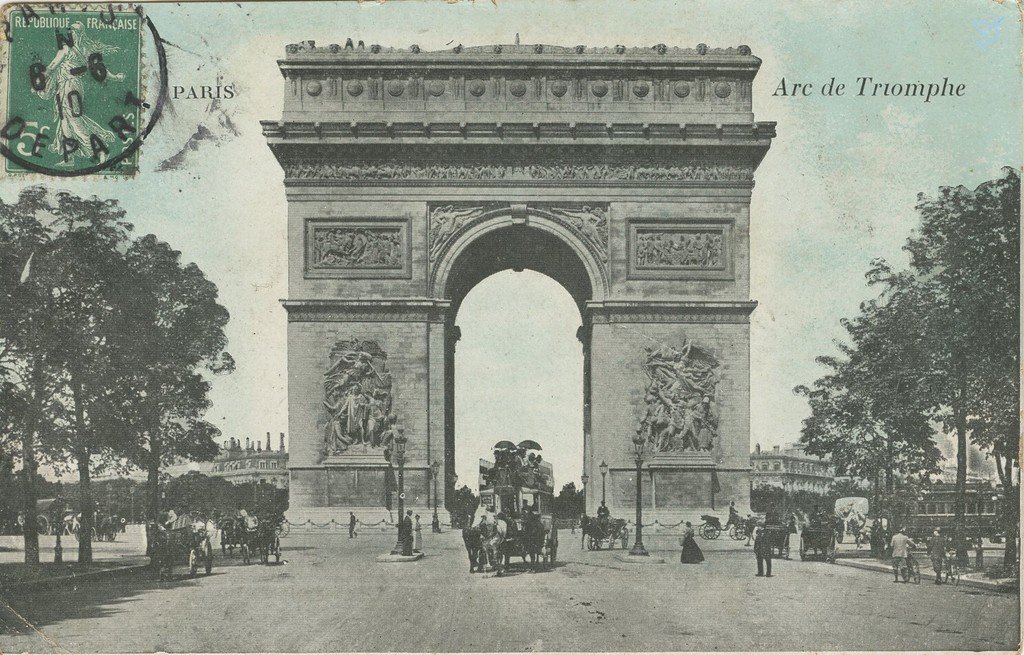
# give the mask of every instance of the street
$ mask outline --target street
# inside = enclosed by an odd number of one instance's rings
[[[990,650],[1015,649],[1018,635],[1018,595],[933,585],[927,577],[919,584],[894,584],[889,575],[815,562],[775,561],[774,578],[756,578],[753,554],[739,542],[699,541],[707,559],[701,565],[680,565],[677,551],[656,551],[667,563],[639,565],[617,561],[615,552],[580,550],[579,536],[563,530],[557,567],[546,573],[470,574],[459,533],[424,534],[426,558],[414,563],[377,563],[374,558],[392,547],[393,534],[365,533],[351,541],[344,535],[291,535],[284,540],[286,562],[275,566],[241,566],[236,558],[217,557],[213,576],[189,579],[181,566],[174,581],[159,583],[147,574],[113,577],[57,592],[23,591],[0,608],[0,651],[170,652],[193,651],[349,651],[762,650]],[[669,537],[651,541],[669,545]]]

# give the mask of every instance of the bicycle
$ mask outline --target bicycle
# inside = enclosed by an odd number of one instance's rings
[[[920,584],[921,579],[920,568],[918,563],[911,552],[908,551],[907,556],[894,562],[894,567],[898,576],[906,583],[912,579],[916,584]]]
[[[960,580],[961,574],[960,566],[957,560],[955,553],[947,553],[944,559],[941,575],[943,582],[948,583],[952,580],[955,586],[958,586]]]

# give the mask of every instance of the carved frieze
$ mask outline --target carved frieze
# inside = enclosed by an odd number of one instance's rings
[[[666,345],[657,348],[645,347],[641,365],[648,380],[642,416],[639,423],[638,431],[655,453],[710,452],[718,441],[719,408],[718,387],[721,377],[719,363],[711,354],[686,340],[679,350]]]
[[[722,218],[707,219],[649,220],[629,220],[629,277],[637,279],[731,279],[733,271],[732,261],[731,220]]]
[[[320,423],[323,434],[323,451],[326,456],[341,454],[356,446],[362,446],[362,450],[390,448],[395,435],[396,416],[392,412],[393,397],[391,373],[387,369],[387,354],[376,341],[352,339],[337,342],[330,354],[330,365],[324,374],[323,401],[324,418]]]
[[[306,231],[306,264],[305,269],[307,277],[406,277],[410,270],[408,235],[408,223],[406,219],[391,220],[387,219],[360,220],[308,219]]]
[[[310,267],[314,269],[354,269],[365,268],[402,269],[401,229],[397,228],[372,228],[322,227],[313,229]]]
[[[753,167],[745,164],[686,164],[682,165],[636,164],[586,164],[564,163],[529,165],[510,165],[479,163],[448,165],[423,163],[359,162],[317,162],[283,162],[285,176],[292,179],[383,180],[559,180],[582,181],[748,181],[752,179]]]
[[[724,242],[722,230],[696,230],[680,231],[648,229],[637,231],[635,251],[635,262],[638,270],[651,269],[678,269],[721,270],[724,266]]]

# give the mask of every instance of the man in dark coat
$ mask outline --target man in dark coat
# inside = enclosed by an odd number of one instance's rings
[[[350,512],[349,523],[349,538],[357,537],[356,528],[357,520],[353,512]]]
[[[401,525],[402,555],[410,557],[413,553],[413,535],[412,514],[412,510],[406,510],[406,516],[401,521]]]
[[[772,550],[768,542],[763,533],[763,528],[756,528],[753,547],[757,563],[757,577],[772,577]]]

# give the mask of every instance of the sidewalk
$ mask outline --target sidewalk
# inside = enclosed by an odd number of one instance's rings
[[[40,565],[29,565],[24,563],[24,551],[22,536],[0,535],[0,593],[29,585],[36,587],[43,585],[60,584],[83,578],[92,578],[132,571],[149,565],[149,559],[145,554],[145,538],[140,526],[130,526],[129,532],[117,535],[115,542],[93,542],[93,562],[86,564],[77,564],[78,544],[74,536],[62,536],[63,563],[54,563],[54,548],[57,537],[50,535],[39,535]]]
[[[1014,579],[992,579],[986,578],[980,573],[968,573],[961,575],[960,586],[967,586],[992,591],[1018,593],[1020,584]],[[892,565],[888,562],[876,559],[839,557],[834,561],[836,565],[881,572],[892,576]],[[922,583],[933,580],[933,573],[928,561],[920,562],[922,568],[921,573]]]

